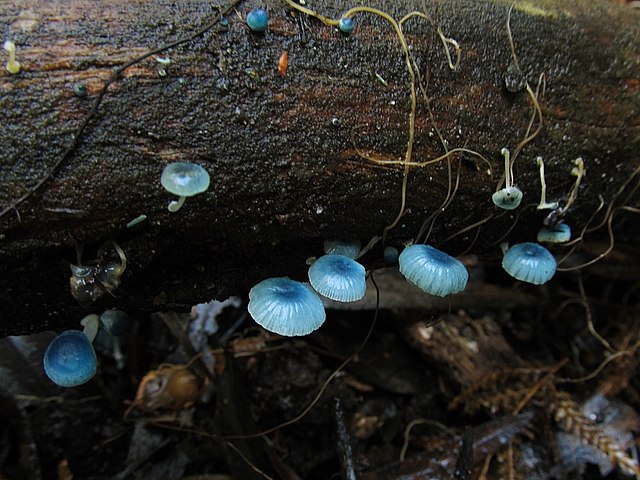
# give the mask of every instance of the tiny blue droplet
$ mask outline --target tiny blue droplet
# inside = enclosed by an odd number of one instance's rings
[[[258,32],[264,32],[266,29],[269,21],[268,16],[265,10],[260,8],[258,8],[253,10],[247,15],[246,20],[247,24],[251,30]]]
[[[352,32],[353,31],[355,26],[352,19],[347,17],[342,17],[339,22],[338,27],[340,31],[347,34]]]

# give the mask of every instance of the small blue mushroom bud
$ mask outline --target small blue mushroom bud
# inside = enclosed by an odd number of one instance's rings
[[[209,188],[210,181],[210,177],[207,171],[199,165],[186,162],[176,162],[166,166],[163,171],[161,177],[161,183],[164,188],[171,193],[180,197],[178,201],[172,201],[169,205],[168,209],[172,212],[178,211],[184,203],[186,197],[194,196],[205,191]]]
[[[399,269],[409,282],[414,284],[427,293],[443,297],[464,290],[467,284],[469,275],[463,264],[455,258],[428,245],[417,244],[405,248],[399,257]]]
[[[97,369],[97,358],[92,344],[83,332],[76,330],[70,330],[62,333],[51,342],[44,354],[44,370],[47,376],[56,384],[63,387],[74,387],[85,383],[95,376]]]
[[[366,291],[366,275],[365,268],[353,259],[343,255],[329,254],[321,257],[312,264],[309,270],[308,274],[311,285],[320,294],[330,299],[341,302],[353,302],[361,299],[364,295]]]
[[[398,249],[394,247],[390,246],[389,246],[384,249],[383,253],[384,259],[386,263],[393,264],[397,263],[399,254]]]
[[[343,255],[352,259],[358,258],[361,248],[361,244],[359,240],[350,241],[332,240],[328,240],[324,242],[324,250],[325,254],[332,254]]]
[[[130,326],[130,318],[125,312],[115,309],[107,310],[100,316],[100,326],[108,333],[113,336],[118,336],[122,335],[128,331]]]
[[[351,33],[354,29],[355,26],[352,19],[348,17],[344,17],[339,20],[338,27],[340,31],[346,34],[347,34]]]
[[[248,13],[246,20],[247,24],[251,30],[258,32],[264,32],[267,27],[269,19],[268,20],[268,15],[265,10],[260,8],[257,8]]]
[[[551,227],[544,227],[539,230],[537,236],[537,242],[556,243],[564,243],[568,242],[571,238],[571,230],[568,224],[564,223],[559,223],[558,225]]]
[[[557,265],[555,258],[547,249],[536,243],[527,242],[525,243],[517,244],[508,249],[504,255],[502,262],[503,269],[510,275],[518,280],[537,285],[543,284],[550,280],[555,274]]]
[[[257,323],[267,330],[285,336],[297,336],[306,335],[317,329],[324,323],[326,316],[322,302],[319,296],[308,287],[300,282],[284,277],[263,280],[252,288],[249,293],[249,299],[248,310],[250,314]]]

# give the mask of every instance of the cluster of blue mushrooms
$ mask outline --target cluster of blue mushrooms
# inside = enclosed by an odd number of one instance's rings
[[[183,205],[187,197],[190,197],[204,192],[208,190],[210,183],[210,177],[208,172],[201,166],[193,163],[183,162],[177,162],[167,165],[164,169],[161,176],[161,185],[169,192],[180,197],[177,201],[171,201],[167,209],[171,212],[177,212]]]
[[[326,315],[320,295],[333,300],[343,302],[353,302],[361,299],[366,291],[366,275],[365,268],[355,260],[360,251],[360,242],[327,241],[324,246],[325,255],[316,260],[309,269],[308,275],[311,287],[288,278],[270,278],[259,283],[250,290],[248,311],[257,323],[267,330],[286,336],[298,336],[308,334],[320,327],[325,321]]]
[[[429,294],[442,297],[463,291],[467,284],[469,275],[463,264],[453,257],[429,245],[415,244],[404,249],[398,258],[400,271],[408,281]]]
[[[100,316],[93,314],[86,316],[81,322],[84,330],[68,330],[55,337],[46,350],[43,359],[43,365],[45,373],[49,379],[59,386],[64,387],[74,387],[84,384],[93,378],[97,371],[97,359],[93,343],[100,328],[109,334],[115,336],[124,334],[129,328],[129,318],[125,313],[118,310],[107,310]]]

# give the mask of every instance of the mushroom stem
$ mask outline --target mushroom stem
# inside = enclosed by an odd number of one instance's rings
[[[80,322],[83,327],[83,332],[89,340],[91,342],[93,342],[98,332],[99,326],[99,319],[98,315],[94,314],[90,314],[83,318]]]
[[[180,196],[178,200],[176,201],[171,201],[167,209],[171,212],[177,212],[183,205],[186,199],[186,196]]]
[[[21,66],[19,62],[16,61],[16,56],[15,54],[16,50],[16,46],[14,42],[8,40],[5,41],[3,46],[5,50],[9,51],[9,60],[6,66],[7,71],[12,74],[17,74],[20,70]]]
[[[544,163],[542,157],[538,156],[536,159],[540,171],[541,191],[541,197],[539,205],[537,207],[538,210],[543,209],[551,209],[555,210],[558,206],[558,202],[546,203],[546,186],[544,168]]]
[[[505,159],[505,178],[506,188],[510,188],[512,185],[512,174],[510,160],[510,153],[508,149],[504,147],[501,151],[501,153]]]

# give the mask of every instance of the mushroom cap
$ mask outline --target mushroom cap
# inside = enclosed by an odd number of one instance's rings
[[[268,23],[268,15],[265,10],[260,8],[256,8],[248,13],[246,19],[247,24],[252,31],[262,32],[266,30]]]
[[[105,310],[100,317],[100,324],[105,331],[113,336],[118,336],[122,335],[128,331],[130,326],[130,318],[125,312],[115,309]]]
[[[538,232],[537,237],[537,242],[558,243],[564,243],[568,242],[571,238],[571,230],[569,225],[565,223],[559,223],[558,225],[549,228],[545,227],[541,228]]]
[[[332,254],[343,255],[352,259],[356,259],[360,253],[361,247],[361,242],[358,240],[349,241],[335,240],[326,240],[323,245],[325,254]]]
[[[417,244],[405,248],[399,257],[399,269],[409,282],[414,284],[427,293],[441,297],[464,290],[467,284],[469,275],[463,264],[455,258],[428,245]]]
[[[503,258],[502,263],[503,269],[510,275],[518,280],[537,285],[544,284],[554,276],[557,265],[555,258],[547,249],[538,244],[530,242],[526,242],[514,245],[508,249]]]
[[[500,208],[507,210],[511,210],[517,208],[520,204],[522,200],[523,196],[523,192],[519,188],[515,186],[509,186],[511,187],[504,188],[496,192],[492,196],[492,200],[495,205]]]
[[[304,284],[284,277],[266,279],[254,286],[249,293],[249,299],[248,310],[250,314],[257,323],[267,330],[285,336],[297,336],[306,335],[317,329],[324,323],[326,316],[322,302],[319,296]]]
[[[74,387],[85,383],[95,376],[97,369],[97,359],[93,346],[85,334],[78,330],[69,330],[58,335],[49,345],[45,352],[43,361],[45,374],[56,384],[63,387]]]
[[[209,187],[210,181],[210,177],[207,171],[199,165],[186,162],[176,162],[168,165],[164,168],[161,177],[161,183],[164,188],[171,193],[180,196],[189,197],[206,191]]]
[[[359,300],[364,296],[366,289],[365,268],[360,264],[351,258],[344,255],[330,254],[321,257],[312,264],[308,273],[310,283],[315,290],[322,295],[330,299],[341,302],[351,302]]]

